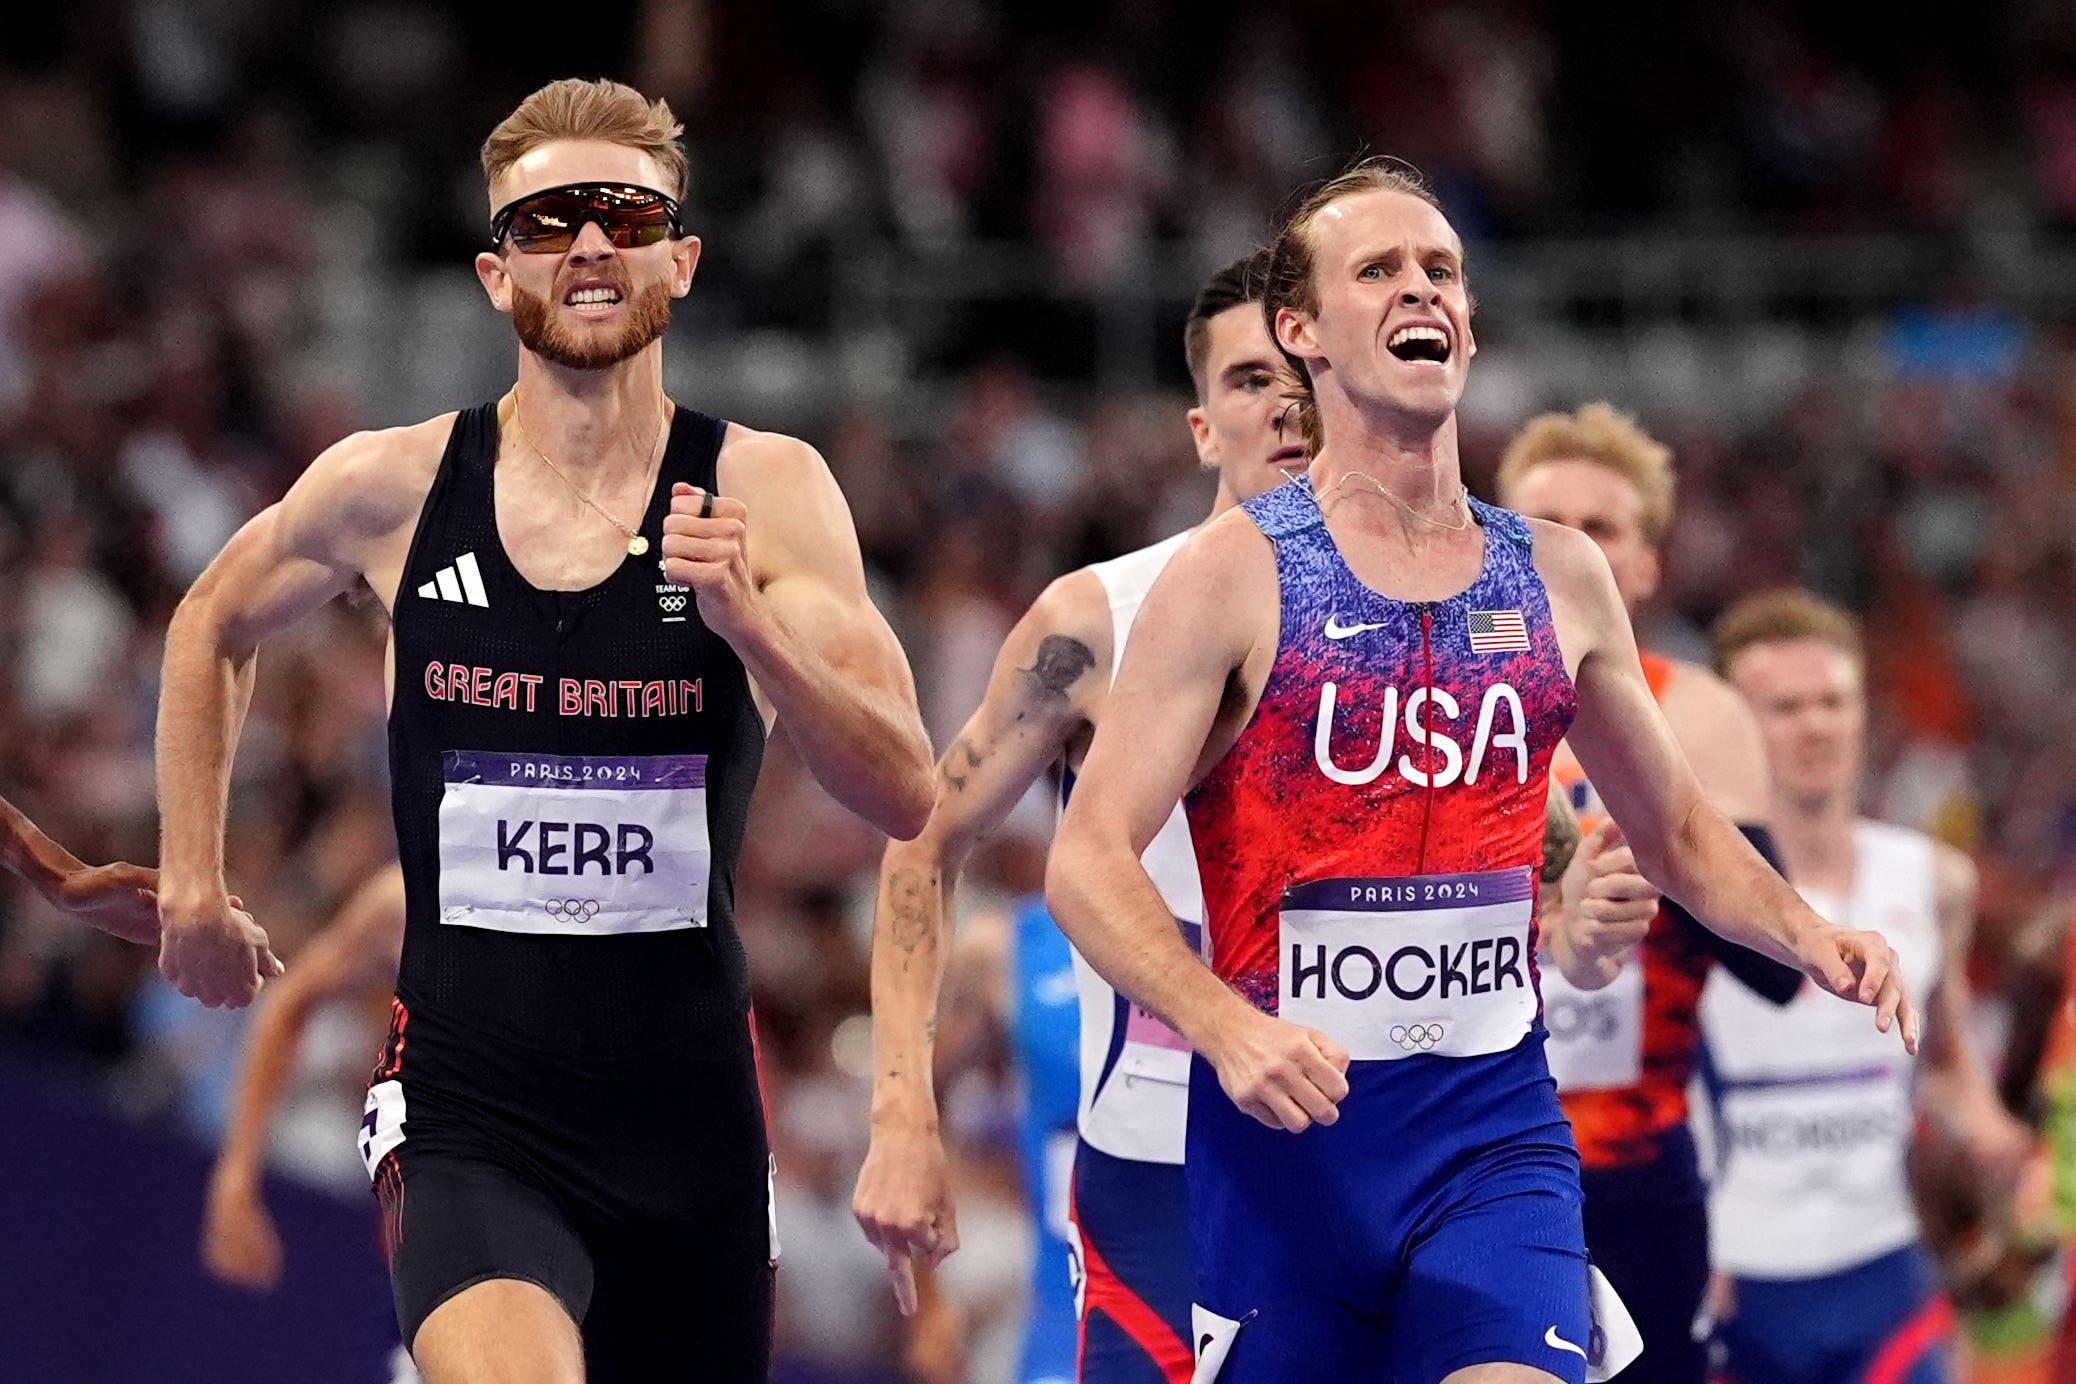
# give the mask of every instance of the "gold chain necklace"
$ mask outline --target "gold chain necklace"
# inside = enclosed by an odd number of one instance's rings
[[[1446,531],[1461,532],[1470,527],[1473,519],[1466,503],[1464,518],[1460,523],[1450,523],[1434,518],[1415,509],[1412,505],[1373,476],[1359,471],[1349,471],[1316,498],[1323,511],[1325,500],[1349,481],[1359,479],[1397,505],[1408,517]],[[1450,499],[1450,509],[1467,500],[1467,488],[1459,481],[1456,495]]]
[[[533,440],[523,424],[519,399],[514,390],[513,422],[522,439],[579,500],[608,521],[625,537],[629,555],[640,557],[649,550],[649,541],[637,529],[627,525],[580,489],[561,468]],[[659,420],[648,447],[652,469],[645,473],[645,490],[653,490],[656,445],[663,427],[663,416]]]

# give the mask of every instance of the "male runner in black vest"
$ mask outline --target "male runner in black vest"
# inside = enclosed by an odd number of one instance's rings
[[[687,293],[701,245],[678,221],[686,163],[667,107],[611,82],[562,81],[531,95],[485,143],[494,246],[475,265],[494,306],[512,316],[522,346],[516,387],[497,401],[415,426],[353,436],[322,454],[285,498],[244,527],[185,599],[168,635],[160,731],[162,971],[203,1003],[246,1004],[262,982],[265,934],[227,907],[222,869],[226,782],[260,641],[364,578],[392,613],[390,763],[408,916],[391,1034],[372,1081],[360,1143],[383,1206],[400,1327],[430,1384],[575,1384],[660,1379],[762,1380],[767,1372],[771,1300],[768,1159],[751,1040],[745,955],[732,921],[735,869],[766,730],[774,712],[808,765],[837,799],[894,836],[914,836],[931,807],[930,757],[904,655],[868,598],[847,505],[811,447],[673,406],[662,391],[661,342],[671,299]]]

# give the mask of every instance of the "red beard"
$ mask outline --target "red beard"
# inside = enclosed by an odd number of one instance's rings
[[[667,284],[656,284],[627,298],[628,316],[617,335],[607,339],[576,336],[555,320],[550,300],[514,286],[513,321],[517,337],[525,348],[555,364],[578,370],[598,370],[613,366],[641,351],[665,332],[671,320],[671,296]]]

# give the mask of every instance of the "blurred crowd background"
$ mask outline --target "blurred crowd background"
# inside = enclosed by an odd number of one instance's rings
[[[1469,248],[1481,350],[1464,410],[1463,457],[1481,489],[1511,428],[1535,411],[1608,398],[1676,447],[1681,488],[1665,587],[1646,639],[1694,655],[1707,619],[1742,592],[1802,581],[1863,613],[1873,654],[1872,814],[1929,829],[1971,851],[1985,874],[1979,979],[1995,1019],[2008,954],[2068,886],[2076,858],[2076,240],[2076,11],[2057,0],[1891,8],[1876,27],[1842,6],[1161,0],[602,0],[546,18],[439,0],[80,0],[0,14],[0,789],[84,857],[156,859],[151,733],[162,632],[179,594],[235,528],[340,436],[481,401],[509,380],[515,345],[468,268],[487,236],[477,142],[520,97],[552,76],[611,74],[669,98],[687,125],[700,273],[668,339],[668,385],[681,402],[815,441],[849,493],[879,599],[908,647],[940,746],[977,701],[1000,637],[1047,578],[1193,523],[1211,494],[1189,447],[1179,322],[1200,279],[1262,237],[1292,190],[1367,150],[1406,156],[1432,176]],[[780,743],[760,789],[741,881],[782,1183],[781,1352],[797,1380],[1005,1379],[1026,1235],[1008,1171],[1015,1090],[984,1043],[943,1090],[970,1184],[946,1290],[968,1306],[966,1338],[910,1350],[847,1202],[866,1136],[866,953],[878,840],[819,793]],[[235,785],[230,876],[287,957],[389,851],[379,605],[344,600],[264,655]],[[20,889],[0,894],[0,1064],[60,1072],[147,1127],[213,1147],[248,1015],[203,1011],[159,984],[150,954],[58,921]],[[359,1203],[368,1194],[352,1137],[383,1006],[320,1021],[274,1147],[278,1168]],[[969,872],[968,909],[1036,887],[1050,815],[1037,795]]]

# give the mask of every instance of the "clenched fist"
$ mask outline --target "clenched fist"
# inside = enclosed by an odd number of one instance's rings
[[[183,994],[197,999],[206,1007],[244,1007],[252,1002],[265,980],[283,974],[284,968],[271,951],[266,933],[234,899],[220,894],[192,902],[171,903],[160,895],[160,972]]]
[[[747,508],[740,500],[713,494],[679,482],[673,488],[670,510],[664,521],[662,546],[663,570],[668,581],[692,588],[703,623],[726,639],[744,630],[756,614],[758,596],[748,554]]]
[[[1200,1050],[1217,1072],[1223,1090],[1243,1110],[1267,1126],[1298,1133],[1315,1124],[1330,1125],[1338,1120],[1338,1105],[1350,1089],[1345,1075],[1350,1059],[1346,1051],[1322,1033],[1244,1006],[1236,1020]]]
[[[1550,953],[1567,980],[1581,990],[1599,989],[1613,981],[1636,947],[1643,941],[1661,906],[1662,894],[1638,872],[1631,849],[1620,840],[1619,829],[1610,821],[1601,823],[1580,845],[1562,881],[1562,907],[1551,914]]]

